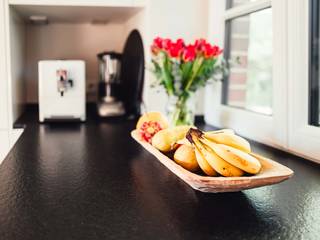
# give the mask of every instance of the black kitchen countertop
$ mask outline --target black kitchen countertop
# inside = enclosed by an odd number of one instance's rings
[[[319,165],[303,159],[257,143],[253,143],[254,151],[271,158],[291,168],[295,173],[292,178],[280,184],[234,193],[207,194],[195,191],[174,175],[130,137],[130,132],[134,126],[134,121],[100,122],[94,119],[89,119],[86,124],[71,123],[37,124],[37,114],[30,112],[23,119],[28,124],[23,134],[0,167],[0,240],[18,240],[111,239],[264,239],[320,239],[320,169]]]

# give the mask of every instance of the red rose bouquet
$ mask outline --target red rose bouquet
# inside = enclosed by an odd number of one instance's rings
[[[194,120],[193,111],[189,108],[187,103],[191,95],[199,89],[207,84],[214,74],[221,71],[223,67],[218,60],[219,55],[221,55],[222,51],[218,46],[212,45],[203,39],[199,39],[194,42],[194,44],[185,44],[184,40],[180,39],[176,40],[175,42],[169,39],[163,39],[159,37],[154,39],[151,49],[152,53],[152,62],[154,66],[154,71],[157,81],[157,85],[162,85],[165,89],[169,97],[169,104],[171,101],[171,106],[167,109],[170,120],[173,125],[193,124]]]

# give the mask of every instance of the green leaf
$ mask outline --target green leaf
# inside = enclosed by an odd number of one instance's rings
[[[214,72],[215,68],[214,66],[217,60],[215,59],[204,59],[204,60],[199,68],[199,69],[191,84],[189,89],[193,92],[197,90],[198,88],[203,87],[204,87],[212,76]]]
[[[193,66],[193,63],[191,62],[186,62],[181,65],[182,75],[182,87],[184,88],[186,85],[187,80],[189,79],[191,75],[191,71]]]
[[[163,60],[162,77],[163,77],[164,85],[169,96],[174,94],[173,81],[172,75],[170,74],[171,70],[172,69],[171,64],[167,56],[166,54]]]
[[[189,91],[189,89],[193,84],[194,79],[196,78],[201,67],[203,63],[204,59],[203,57],[199,57],[198,59],[197,57],[193,64],[192,69],[191,75],[187,82],[186,86],[185,87],[185,91]]]

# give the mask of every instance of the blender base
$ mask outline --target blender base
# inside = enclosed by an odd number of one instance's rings
[[[104,102],[99,102],[97,107],[98,109],[98,115],[101,117],[115,117],[122,116],[126,113],[125,112],[122,102],[118,101],[110,102],[106,102],[102,101]]]

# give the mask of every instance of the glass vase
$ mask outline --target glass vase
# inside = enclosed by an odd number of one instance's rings
[[[166,113],[169,120],[171,126],[188,125],[192,125],[194,124],[195,112],[195,102],[194,95],[190,95],[186,97],[169,96],[166,108]]]

